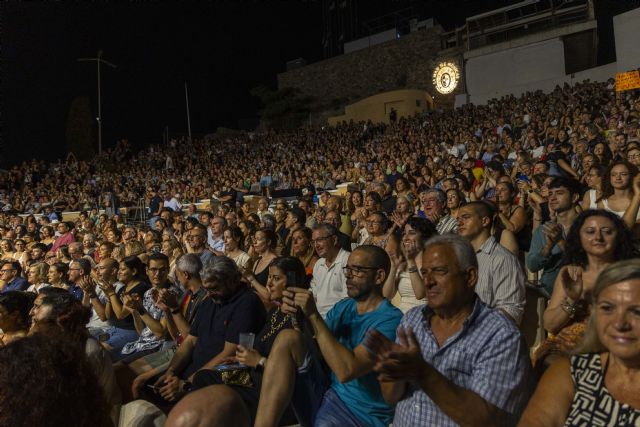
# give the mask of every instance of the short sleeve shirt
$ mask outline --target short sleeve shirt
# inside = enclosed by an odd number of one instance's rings
[[[363,342],[365,335],[369,329],[376,329],[391,340],[395,340],[395,332],[402,316],[402,312],[385,299],[376,310],[362,314],[357,313],[355,300],[349,298],[338,302],[327,314],[325,322],[327,326],[339,343],[351,351]],[[364,425],[379,427],[384,427],[388,426],[393,415],[393,408],[385,402],[382,396],[376,373],[371,372],[361,377],[342,384],[333,373],[332,378],[331,387],[356,417],[362,421]]]
[[[472,313],[464,322],[462,329],[439,346],[431,329],[430,322],[434,313],[428,306],[416,307],[407,312],[400,323],[400,327],[412,329],[416,337],[423,359],[456,385],[476,393],[483,399],[506,413],[506,418],[499,425],[515,425],[528,401],[532,388],[530,362],[526,345],[514,323],[496,310],[489,308],[476,297]],[[434,426],[458,426],[455,422],[436,405],[423,390],[410,386],[401,401],[397,404],[393,427]]]
[[[216,303],[210,299],[206,299],[201,303],[191,327],[190,334],[198,338],[192,356],[192,361],[181,376],[186,379],[222,351],[226,342],[238,344],[240,332],[252,332],[257,334],[264,325],[266,317],[264,306],[257,295],[247,287],[241,287],[237,294],[224,303]]]

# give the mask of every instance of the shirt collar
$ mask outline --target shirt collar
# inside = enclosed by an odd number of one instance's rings
[[[477,317],[482,309],[483,304],[479,297],[475,293],[474,297],[472,313],[464,320],[462,330],[465,330]],[[429,325],[431,319],[435,313],[426,303],[422,311],[424,318]]]
[[[494,237],[490,236],[482,245],[476,252],[476,253],[481,252],[483,252],[489,255],[497,243]]]

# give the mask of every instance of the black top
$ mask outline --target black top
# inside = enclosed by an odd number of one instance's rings
[[[259,273],[255,271],[255,267],[254,265],[254,270],[253,272],[256,279],[262,286],[266,286],[268,280],[269,268],[268,266],[266,267],[261,271]],[[258,263],[259,262],[256,262],[256,267]]]
[[[198,370],[222,351],[226,342],[238,344],[240,332],[250,332],[257,333],[264,326],[266,314],[264,307],[258,296],[247,287],[241,286],[237,293],[229,300],[219,304],[210,299],[205,299],[200,306],[191,327],[190,334],[198,338],[197,342],[193,351],[191,362],[180,376],[184,379],[188,378],[191,374]]]
[[[281,312],[277,306],[268,311],[266,324],[259,333],[258,333],[254,342],[254,348],[261,356],[268,356],[278,333],[284,329],[288,329],[293,327],[290,315]]]
[[[162,204],[162,199],[157,195],[151,198],[149,205],[149,211],[151,215],[152,215],[158,212],[161,202]]]
[[[338,240],[340,247],[344,250],[348,252],[351,252],[351,237],[346,234],[339,231],[338,234]]]
[[[111,322],[113,326],[123,329],[135,329],[133,317],[131,314],[123,319],[115,319]],[[145,292],[150,288],[149,284],[145,282],[140,282],[126,294],[131,295],[135,294],[139,295],[140,299],[143,300]],[[116,294],[118,298],[122,301],[122,297],[125,292],[126,286],[122,286]]]

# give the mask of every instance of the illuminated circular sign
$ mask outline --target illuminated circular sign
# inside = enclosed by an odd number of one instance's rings
[[[454,91],[458,84],[460,76],[458,68],[455,64],[448,62],[438,64],[433,73],[433,83],[437,91],[442,94],[448,94]]]

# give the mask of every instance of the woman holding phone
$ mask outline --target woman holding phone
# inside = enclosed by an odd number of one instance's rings
[[[253,424],[258,406],[263,370],[272,346],[277,336],[282,330],[292,328],[299,329],[303,326],[301,321],[280,310],[284,290],[290,287],[309,289],[309,280],[302,262],[297,257],[279,257],[270,262],[267,288],[273,307],[267,314],[268,321],[263,328],[255,337],[253,349],[238,346],[236,357],[223,361],[223,366],[237,362],[245,366],[237,366],[243,370],[243,374],[234,374],[234,385],[230,384],[221,373],[222,370],[229,370],[229,366],[215,370],[201,370],[196,373],[193,382],[193,391],[212,385],[217,385],[217,393],[209,393],[211,399],[219,399],[220,393],[224,394],[228,397],[241,398],[249,412]],[[284,417],[287,421],[284,425],[297,423],[291,411],[286,411]],[[228,417],[227,420],[239,414],[224,414],[216,413],[216,417]],[[205,403],[200,400],[203,405],[213,404],[213,400]],[[225,384],[224,390],[220,390],[220,384]]]

